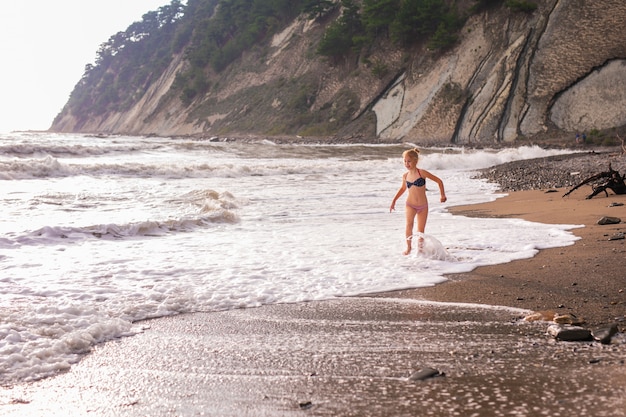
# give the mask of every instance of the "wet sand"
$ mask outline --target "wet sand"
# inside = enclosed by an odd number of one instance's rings
[[[451,281],[432,287],[370,296],[212,313],[189,314],[137,323],[145,329],[137,335],[100,345],[66,373],[37,382],[6,387],[0,391],[0,415],[91,416],[416,416],[626,416],[626,339],[622,332],[608,346],[595,342],[560,342],[545,334],[549,322],[525,322],[521,318],[535,309],[569,312],[585,319],[591,328],[616,322],[624,332],[626,308],[626,240],[608,240],[626,229],[625,223],[602,226],[595,224],[603,216],[626,218],[626,205],[609,207],[610,203],[626,203],[626,196],[598,197],[585,201],[588,189],[582,189],[563,199],[560,192],[520,191],[493,203],[454,208],[455,214],[516,217],[538,222],[585,225],[572,231],[581,238],[573,246],[543,250],[535,258],[477,269],[473,272],[449,277]],[[446,375],[424,381],[411,381],[412,372],[431,366]],[[424,300],[478,304],[439,304]]]
[[[184,315],[145,322],[150,327],[139,335],[101,345],[67,373],[38,382],[2,390],[0,412],[3,416],[33,415],[46,416],[355,416],[623,416],[626,409],[624,339],[617,345],[557,342],[545,335],[545,324],[519,321],[523,311],[491,307],[422,303],[412,299],[370,298],[349,298],[329,301]],[[424,367],[432,367],[446,375],[423,381],[413,381],[408,377]]]

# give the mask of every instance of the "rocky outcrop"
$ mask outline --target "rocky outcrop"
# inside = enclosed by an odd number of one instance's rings
[[[582,131],[594,128],[605,129],[626,124],[626,60],[622,59],[609,60],[605,65],[596,69],[556,97],[554,104],[550,110],[550,120],[560,128],[570,131]]]
[[[393,122],[387,122],[388,117],[379,117],[377,130],[382,136],[410,138],[418,142],[434,139],[444,142],[469,143],[496,141],[512,142],[520,136],[531,137],[550,129],[569,132],[611,128],[626,125],[626,66],[623,59],[626,55],[626,43],[620,41],[626,34],[626,28],[621,24],[626,18],[626,3],[616,0],[599,2],[582,0],[574,1],[543,1],[539,9],[531,17],[507,14],[500,11],[473,17],[463,30],[463,39],[453,51],[433,61],[431,67],[420,69],[415,64],[400,86],[395,86],[373,109],[383,116],[400,107]]]
[[[120,112],[115,111],[85,120],[79,120],[71,112],[65,111],[58,116],[51,129],[56,131],[97,133],[155,135],[165,136],[195,134],[199,129],[187,120],[185,108],[179,100],[170,100],[166,110],[161,107],[166,98],[177,73],[185,63],[181,56],[176,56],[165,72],[147,90],[142,96],[128,111]],[[164,110],[168,112],[166,116],[162,114]]]
[[[212,90],[186,107],[170,90],[177,73],[186,63],[178,56],[170,66],[128,111],[103,114],[86,120],[78,120],[67,109],[58,116],[50,130],[149,135],[224,135],[229,134],[278,135],[297,130],[298,134],[315,136],[332,135],[374,137],[387,141],[470,144],[504,142],[541,135],[614,128],[626,125],[626,28],[626,3],[621,0],[544,0],[532,14],[514,12],[505,7],[492,9],[470,18],[462,30],[456,47],[444,54],[420,48],[405,52],[387,43],[380,45],[364,59],[348,60],[331,65],[315,55],[314,50],[327,24],[299,18],[275,37],[269,46],[251,51],[221,74],[211,74]]]

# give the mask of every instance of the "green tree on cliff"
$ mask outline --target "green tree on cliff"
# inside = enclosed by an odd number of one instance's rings
[[[342,10],[341,16],[329,26],[318,46],[317,53],[331,58],[336,60],[348,54],[357,44],[354,39],[363,32],[363,28],[360,16],[360,8],[354,0],[341,0]]]
[[[336,3],[332,0],[306,0],[303,5],[302,12],[306,14],[311,19],[323,17],[337,7]]]
[[[436,34],[441,46],[446,45],[457,38],[447,35],[457,33],[460,28],[462,23],[455,10],[449,6],[444,0],[404,0],[401,5],[398,11],[395,19],[391,25],[391,33],[394,40],[402,44],[407,45],[414,43],[419,40],[427,39]]]
[[[301,12],[305,0],[189,0],[183,24],[192,28],[188,33],[192,33],[189,46],[185,53],[190,67],[179,75],[174,85],[181,93],[182,100],[188,105],[196,96],[204,93],[209,86],[205,80],[208,67],[216,72],[220,72],[241,56],[244,51],[267,39]]]
[[[363,24],[368,33],[372,34],[374,36],[382,34],[387,34],[389,27],[396,18],[396,15],[400,6],[405,1],[395,0],[364,0],[362,18]]]
[[[124,111],[136,102],[145,92],[151,82],[163,72],[172,59],[171,45],[176,33],[176,24],[183,14],[184,7],[179,0],[174,0],[168,5],[144,14],[141,21],[131,24],[126,31],[121,31],[111,36],[98,50],[94,65],[87,65],[83,76],[74,89],[67,104],[77,116],[87,117],[93,114],[101,114],[107,111]]]

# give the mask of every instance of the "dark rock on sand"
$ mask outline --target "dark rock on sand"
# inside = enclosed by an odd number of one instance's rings
[[[303,402],[300,402],[299,405],[300,409],[308,409],[312,408],[313,404],[311,401],[307,401]]]
[[[569,325],[550,325],[547,332],[558,340],[565,341],[587,341],[592,340],[592,336],[591,331],[582,327]]]
[[[415,372],[409,377],[409,381],[422,381],[427,379],[436,377],[445,376],[445,374],[433,368],[425,367]]]
[[[604,327],[593,330],[592,333],[593,338],[601,343],[605,344],[609,344],[614,336],[618,333],[618,327],[617,322],[607,327]]]
[[[600,219],[597,222],[598,225],[602,225],[619,224],[621,221],[621,219],[616,217],[605,216]]]

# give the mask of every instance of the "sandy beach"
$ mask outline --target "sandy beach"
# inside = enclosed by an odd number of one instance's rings
[[[435,287],[402,292],[409,296],[448,302],[465,302],[513,306],[536,311],[550,310],[569,313],[584,318],[588,325],[595,326],[616,322],[624,332],[626,325],[626,241],[620,238],[620,233],[626,232],[625,224],[597,225],[598,220],[606,216],[626,219],[626,196],[622,195],[599,196],[586,201],[587,189],[578,190],[566,198],[562,197],[566,190],[561,189],[556,192],[534,191],[519,191],[492,203],[452,208],[453,213],[467,216],[516,217],[543,223],[579,225],[584,226],[571,231],[581,239],[569,247],[542,250],[534,257],[530,259],[480,268],[470,273],[450,276],[449,281]],[[612,206],[612,203],[625,204]]]
[[[578,225],[571,232],[581,238],[572,246],[542,250],[534,258],[476,269],[470,273],[450,276],[448,282],[432,287],[319,302],[265,306],[261,308],[189,314],[137,323],[139,334],[100,345],[67,372],[41,381],[2,388],[0,392],[0,415],[92,416],[414,416],[626,416],[626,256],[625,223],[599,226],[598,220],[606,215],[626,220],[626,195],[601,195],[587,201],[590,187],[584,186],[564,199],[565,187],[516,191],[492,203],[452,208],[453,213],[467,216],[516,217],[543,223]],[[616,323],[621,331],[610,343],[557,341],[546,333],[549,321],[526,322],[523,318],[534,311],[549,311],[572,314],[585,320],[584,327],[595,329]],[[415,372],[429,367],[442,375],[422,381],[410,378]]]

